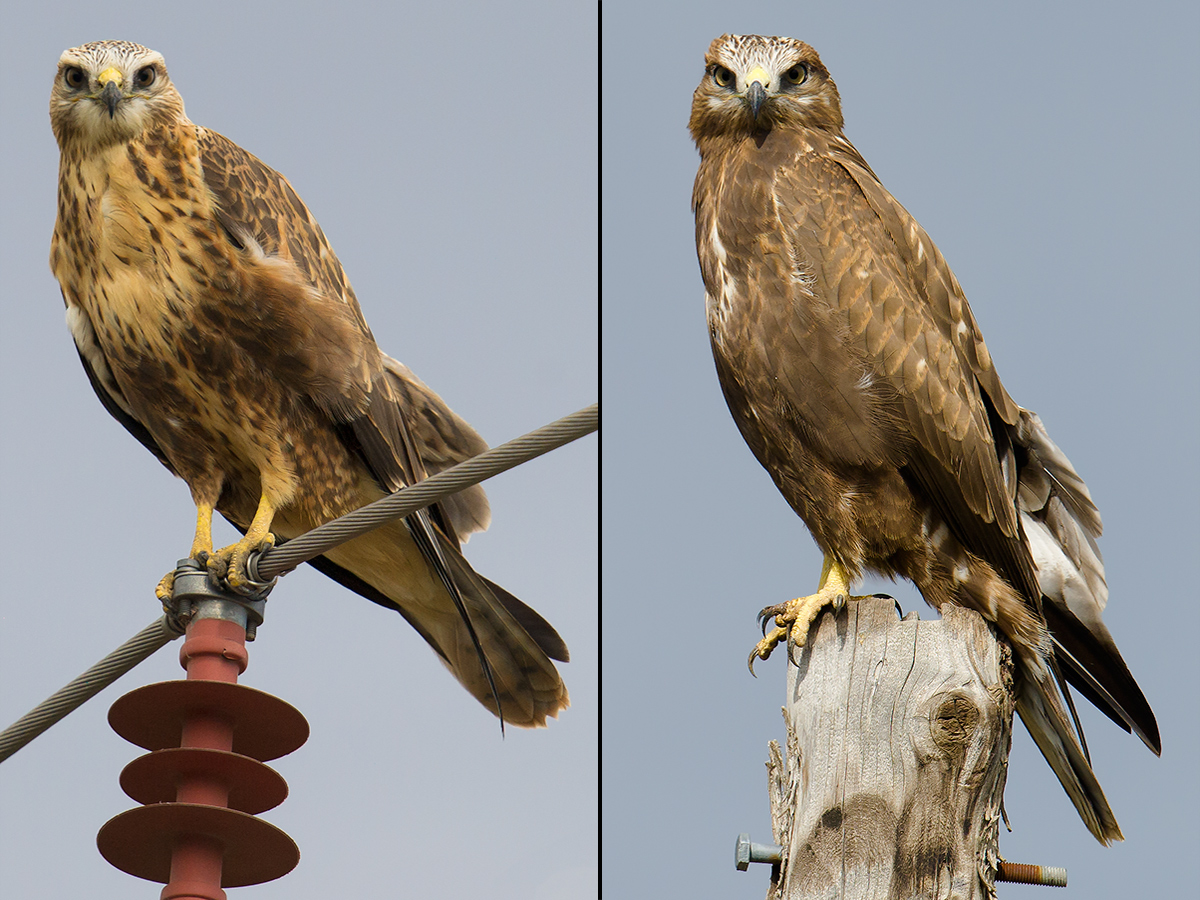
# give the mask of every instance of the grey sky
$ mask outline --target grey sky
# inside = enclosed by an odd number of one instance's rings
[[[95,39],[132,39],[162,52],[192,120],[225,134],[286,175],[312,209],[346,267],[380,347],[405,362],[494,444],[594,402],[597,395],[597,47],[595,10],[590,4],[136,3],[114,0],[101,4],[5,4],[0,106],[0,421],[0,537],[6,568],[0,595],[0,728],[157,616],[153,585],[189,545],[194,518],[187,491],[104,412],[88,384],[63,321],[63,304],[46,262],[55,209],[57,154],[46,109],[60,51]],[[314,728],[307,746],[274,764],[290,783],[291,798],[264,816],[293,835],[303,854],[298,870],[279,882],[231,892],[231,897],[446,896],[562,899],[594,896],[597,867],[598,718],[596,437],[591,437],[488,483],[494,526],[466,547],[475,567],[541,611],[564,635],[574,660],[563,668],[573,706],[542,732],[511,729],[502,741],[495,719],[458,686],[406,622],[308,570],[289,575],[276,589],[243,681],[296,704]],[[156,897],[159,888],[112,869],[95,850],[95,833],[108,818],[134,805],[117,786],[121,768],[142,751],[114,735],[104,718],[113,699],[140,684],[182,677],[175,643],[0,767],[0,876],[6,897]]]
[[[1111,601],[1105,619],[1158,716],[1165,750],[1160,760],[1085,703],[1082,710],[1095,766],[1128,840],[1107,850],[1091,838],[1021,725],[1016,727],[1006,804],[1015,832],[1001,835],[1001,854],[1014,861],[1067,866],[1072,897],[1194,896],[1198,739],[1195,567],[1200,501],[1196,471],[1200,376],[1196,355],[1200,81],[1195,45],[1200,23],[1195,4],[713,3],[672,6],[610,1],[604,15],[603,141],[604,555],[604,884],[607,897],[759,897],[767,886],[767,867],[735,872],[732,847],[738,831],[770,840],[764,763],[767,740],[781,738],[786,673],[781,656],[746,672],[758,608],[815,589],[821,560],[810,538],[741,441],[722,400],[709,352],[689,201],[697,160],[685,123],[708,43],[723,32],[791,35],[816,46],[840,88],[849,136],[887,186],[933,236],[963,284],[1005,384],[1016,401],[1036,411],[1087,481],[1102,512]],[[934,615],[909,586],[870,581],[925,617]],[[1005,885],[1000,897],[1039,896],[1043,888]]]

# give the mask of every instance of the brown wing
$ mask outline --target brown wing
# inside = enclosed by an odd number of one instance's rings
[[[285,177],[227,138],[209,129],[198,128],[198,142],[205,182],[218,204],[218,219],[229,234],[249,236],[268,255],[290,260],[300,269],[306,281],[327,297],[339,299],[351,308],[361,329],[370,334],[344,270],[316,220]]]
[[[971,462],[981,462],[990,495],[998,486],[1001,498],[996,523],[1005,539],[986,535],[978,526],[966,529],[968,549],[996,564],[1008,581],[1038,605],[1052,634],[1066,678],[1123,728],[1134,730],[1153,751],[1160,752],[1161,745],[1153,713],[1122,658],[1100,615],[1107,595],[1096,538],[1101,532],[1100,518],[1085,485],[1034,415],[1018,407],[1004,390],[960,286],[929,236],[882,186],[850,143],[839,137],[830,142],[829,156],[852,178],[895,247],[923,314],[931,316],[943,341],[951,344],[980,405],[986,410],[992,446],[973,442]],[[1017,510],[1027,515],[1029,527],[1044,529],[1078,578],[1064,587],[1044,558],[1035,567],[1026,532],[1015,520]],[[941,487],[939,498],[949,489],[947,457],[932,450],[942,467],[931,467],[917,454],[913,461],[927,488]],[[937,383],[929,382],[912,396],[925,400],[917,414],[929,419],[928,397],[938,392]],[[969,489],[963,493],[976,514],[987,519],[970,491],[971,479],[956,479]],[[922,441],[925,450],[945,445]],[[973,429],[972,437],[989,436],[981,429]],[[1040,585],[1039,578],[1053,579],[1055,584]],[[972,465],[964,468],[969,474],[980,471]]]
[[[289,317],[290,329],[273,329],[270,322],[255,322],[256,328],[230,329],[229,339],[256,343],[245,348],[280,377],[289,379],[356,437],[359,453],[385,491],[394,491],[424,477],[417,457],[406,449],[406,427],[380,353],[341,265],[321,229],[286,178],[220,134],[198,128],[198,143],[205,182],[212,194],[220,227],[258,264],[252,270],[266,269],[273,282],[296,282],[294,295],[259,304],[256,313]],[[282,348],[260,338],[283,333],[291,340]]]
[[[315,219],[284,177],[218,133],[200,129],[199,144],[205,180],[216,202],[218,219],[225,233],[277,281],[302,282],[303,289],[266,306],[272,312],[305,322],[308,328],[291,327],[288,333],[304,338],[286,347],[252,348],[331,415],[333,425],[349,448],[358,454],[383,491],[393,492],[425,478],[427,474],[486,449],[485,442],[407,369],[379,352],[343,270]],[[546,657],[567,660],[566,646],[551,626],[531,608],[473,571],[459,552],[460,536],[487,526],[488,510],[482,488],[476,487],[405,518],[408,532],[456,608],[464,631],[442,630],[442,638],[380,585],[326,558],[311,561],[320,571],[375,602],[397,609],[414,625],[476,697],[507,720],[520,724],[540,724],[568,702],[559,675]],[[476,667],[452,643],[473,648]],[[493,665],[500,665],[500,688],[494,677]],[[493,645],[492,659],[485,651],[484,642]],[[262,333],[262,323],[245,334]]]
[[[1013,499],[1017,489],[1007,428],[1017,422],[1018,409],[999,381],[977,325],[956,280],[926,232],[881,185],[850,143],[835,137],[811,154],[797,154],[797,165],[781,168],[773,190],[792,257],[817,261],[828,299],[843,314],[870,376],[883,380],[876,407],[889,406],[872,414],[880,431],[894,426],[896,410],[903,433],[884,434],[880,442],[905,454],[900,463],[930,498],[967,549],[995,565],[1010,582],[1036,603],[1039,596],[1033,563],[1022,537]]]

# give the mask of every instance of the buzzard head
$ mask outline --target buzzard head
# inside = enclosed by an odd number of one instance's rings
[[[141,134],[151,123],[183,117],[183,102],[170,80],[161,54],[140,45],[125,41],[99,41],[66,50],[60,58],[50,103],[51,123],[60,148],[76,143],[99,147],[125,142]]]
[[[777,126],[812,128],[840,132],[843,122],[837,88],[815,50],[807,44],[790,38],[756,36],[724,35],[713,41],[706,55],[705,74],[695,92],[689,126],[698,145],[704,138],[764,133]]]

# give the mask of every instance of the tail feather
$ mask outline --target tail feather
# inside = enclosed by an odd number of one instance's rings
[[[320,572],[368,599],[397,611],[418,631],[464,688],[496,715],[496,702],[469,631],[440,580],[429,571],[403,523],[391,523],[309,562]],[[465,558],[440,534],[441,548],[490,668],[505,723],[523,727],[540,727],[569,705],[569,694],[551,658],[565,661],[568,655],[563,639],[542,617],[511,594],[476,573]],[[409,567],[399,564],[408,557],[415,564]]]
[[[476,573],[463,556],[444,539],[442,549],[459,589],[493,675],[506,722],[525,727],[545,726],[547,717],[554,717],[570,703],[567,691],[547,649],[567,657],[565,644],[557,633],[541,616],[502,588],[499,597],[492,589],[492,583]],[[440,642],[454,647],[456,652],[443,652],[443,658],[457,679],[486,707],[496,713],[495,700],[486,681],[480,662],[461,619],[454,618],[454,628],[442,633]],[[530,632],[506,602],[507,597],[541,637]],[[514,703],[519,704],[519,711],[509,707]]]
[[[485,577],[479,576],[484,583],[534,640],[546,655],[552,659],[563,662],[569,662],[569,652],[565,642],[549,622],[533,609],[506,590]]]
[[[506,723],[522,727],[540,727],[570,705],[570,697],[552,660],[568,661],[565,642],[545,619],[502,587],[475,572],[461,553],[444,543],[442,548],[492,672]],[[327,555],[309,560],[314,569],[370,601],[400,613],[430,646],[462,686],[496,715],[496,702],[466,626],[438,581],[418,599],[417,581],[375,561],[381,556],[395,558],[404,552],[403,546],[376,545],[377,552],[363,552],[384,534],[404,528],[397,522],[348,543]]]
[[[1106,845],[1123,839],[1118,823],[1074,733],[1059,699],[1051,674],[1043,665],[1032,666],[1026,663],[1019,679],[1016,708],[1023,722],[1060,782],[1084,823],[1097,840]]]
[[[1044,604],[1047,625],[1055,641],[1055,656],[1062,663],[1066,679],[1113,721],[1125,730],[1134,732],[1156,755],[1161,755],[1161,741],[1156,720],[1152,710],[1102,623],[1098,626],[1106,640],[1098,639],[1096,626],[1085,627],[1064,605],[1053,601]]]

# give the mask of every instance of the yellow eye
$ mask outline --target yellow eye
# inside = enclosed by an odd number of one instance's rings
[[[718,65],[713,67],[712,78],[718,86],[725,87],[730,87],[735,83],[736,79],[734,73],[730,70],[724,67]]]
[[[784,74],[784,78],[788,83],[796,85],[803,83],[808,78],[808,72],[807,67],[803,64],[798,64],[787,70]]]
[[[153,66],[145,66],[137,71],[134,82],[136,87],[142,88],[146,88],[153,84],[157,75]]]
[[[78,89],[86,86],[87,82],[86,76],[82,69],[78,67],[72,66],[65,69],[63,76],[65,82],[67,86],[74,89]]]

